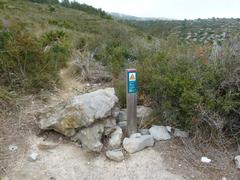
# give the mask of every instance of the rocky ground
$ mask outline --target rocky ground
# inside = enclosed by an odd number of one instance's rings
[[[85,151],[75,144],[68,143],[63,141],[58,146],[53,149],[41,150],[37,149],[36,144],[37,142],[41,142],[41,138],[33,138],[28,141],[31,143],[30,149],[36,149],[39,154],[39,159],[35,162],[30,162],[24,158],[15,162],[14,168],[10,170],[7,176],[11,179],[84,179],[170,179],[186,179],[182,174],[175,174],[167,170],[168,166],[164,162],[162,155],[162,153],[150,148],[132,155],[127,159],[120,163],[111,161],[101,154],[92,154]],[[14,152],[19,154],[19,151]]]
[[[210,155],[213,160],[212,164],[203,164],[200,160],[202,154],[190,158],[189,149],[183,143],[188,141],[188,137],[183,142],[183,138],[167,136],[163,139],[153,132],[155,128],[149,130],[156,142],[153,147],[140,148],[138,152],[131,147],[126,147],[130,140],[125,140],[123,147],[118,147],[124,155],[124,160],[117,162],[110,160],[105,155],[107,148],[109,142],[103,142],[103,148],[97,148],[98,153],[94,152],[89,152],[89,144],[80,144],[71,140],[71,138],[50,130],[44,131],[39,129],[37,122],[39,117],[39,112],[44,112],[56,106],[60,102],[65,101],[71,97],[93,91],[97,89],[101,89],[111,85],[110,83],[100,84],[96,81],[83,83],[77,78],[75,78],[69,73],[72,63],[68,69],[63,70],[61,74],[63,81],[63,88],[57,89],[55,93],[50,94],[46,91],[37,96],[30,96],[24,97],[12,111],[6,112],[1,116],[0,137],[0,179],[22,180],[47,179],[55,180],[100,179],[159,179],[163,180],[198,179],[223,179],[225,178],[238,180],[240,176],[239,172],[235,167],[230,155],[226,156],[224,152],[218,153],[224,163],[223,167],[220,169],[213,165],[219,160]],[[153,138],[147,137],[150,138],[147,146],[152,146],[153,142]],[[124,115],[121,122],[124,127]],[[125,110],[121,110],[122,115]],[[208,154],[206,150],[205,154]]]

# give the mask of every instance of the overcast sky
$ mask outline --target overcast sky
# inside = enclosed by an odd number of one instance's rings
[[[101,8],[108,12],[116,12],[135,16],[142,17],[163,17],[177,19],[193,19],[202,18],[223,17],[232,18],[230,17],[240,18],[240,0],[76,0],[81,3],[85,3],[93,6],[97,8]]]

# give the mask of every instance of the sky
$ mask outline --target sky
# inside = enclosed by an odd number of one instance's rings
[[[240,18],[240,0],[75,0],[80,3],[84,3],[95,7],[100,8],[108,12],[115,12],[130,15],[141,17],[161,17],[175,19],[186,19],[209,18],[213,18],[211,17],[222,18],[224,17],[229,18]]]

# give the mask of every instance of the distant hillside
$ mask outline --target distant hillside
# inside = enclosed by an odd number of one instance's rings
[[[119,13],[115,13],[113,12],[108,14],[110,14],[110,15],[116,19],[121,20],[129,20],[144,21],[150,21],[165,20],[170,20],[172,19],[161,17],[157,18],[153,17],[139,17],[123,14]]]
[[[224,41],[227,37],[238,35],[240,31],[240,19],[225,19],[214,18],[210,19],[206,19],[188,20],[156,20],[158,21],[152,20],[141,21],[135,20],[127,20],[126,22],[131,25],[140,29],[155,36],[162,38],[167,38],[171,33],[176,35],[183,40],[189,42],[193,41],[194,42],[205,43],[203,44],[212,43],[215,41],[220,43]]]

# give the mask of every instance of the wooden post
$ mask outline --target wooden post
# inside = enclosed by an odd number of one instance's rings
[[[128,135],[130,135],[137,132],[137,96],[138,86],[137,77],[137,73],[136,69],[126,69],[126,89],[127,107],[127,125]]]

